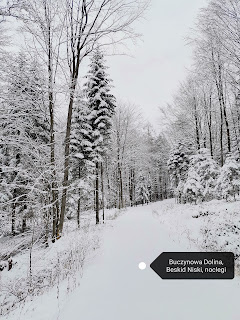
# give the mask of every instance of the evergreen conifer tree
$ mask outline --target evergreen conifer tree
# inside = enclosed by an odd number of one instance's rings
[[[185,182],[187,177],[188,171],[190,164],[191,155],[193,154],[193,149],[192,144],[179,142],[176,146],[174,146],[170,153],[170,157],[167,163],[169,173],[170,177],[171,185],[178,197],[178,199],[181,203],[181,201],[182,182]],[[179,189],[176,191],[177,187]]]
[[[106,152],[110,137],[110,131],[112,124],[112,118],[115,108],[115,97],[110,93],[111,89],[111,81],[106,72],[107,66],[106,68],[104,57],[101,51],[98,48],[94,53],[91,60],[90,67],[87,77],[87,81],[85,85],[85,90],[87,99],[87,103],[90,110],[90,122],[92,133],[91,137],[92,147],[92,160],[95,164],[96,169],[95,174],[96,174],[95,185],[95,200],[96,222],[98,225],[99,221],[99,207],[100,179],[99,180],[100,167],[103,173],[102,160]]]

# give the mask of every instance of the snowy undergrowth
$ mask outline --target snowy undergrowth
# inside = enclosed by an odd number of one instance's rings
[[[28,251],[18,255],[14,259],[15,263],[12,270],[8,271],[6,269],[0,273],[0,284],[1,288],[0,299],[0,314],[3,315],[15,307],[15,305],[31,296],[35,296],[43,293],[52,287],[57,285],[65,279],[68,279],[67,290],[71,290],[77,283],[82,274],[85,261],[91,250],[97,249],[99,240],[97,229],[90,226],[79,230],[75,230],[64,236],[55,244],[51,244],[49,248],[45,249],[40,247],[33,248],[32,254],[31,269],[30,268],[30,255]]]
[[[161,223],[167,226],[171,231],[172,238],[176,241],[181,242],[185,242],[187,248],[192,251],[196,250],[205,251],[217,251],[234,252],[236,259],[236,270],[238,275],[240,272],[240,214],[239,210],[240,202],[227,202],[224,200],[214,200],[196,205],[192,204],[176,204],[174,199],[171,199],[153,204],[152,214],[159,219]]]
[[[50,244],[49,248],[44,248],[41,242],[36,242],[32,249],[31,264],[30,268],[30,250],[26,248],[20,251],[21,252],[13,257],[13,268],[9,271],[5,268],[0,274],[0,316],[6,315],[20,303],[25,303],[30,300],[35,296],[41,295],[52,288],[59,288],[60,283],[63,290],[63,280],[65,289],[68,292],[74,289],[80,282],[83,272],[83,268],[86,263],[92,256],[95,251],[99,246],[100,237],[102,226],[96,226],[89,220],[85,218],[80,229],[76,229],[76,221],[70,221],[66,223],[65,233],[62,238],[58,240],[55,244]],[[15,241],[11,240],[10,242],[4,240],[5,248],[5,252],[13,250],[13,247],[19,247]],[[58,296],[60,290],[55,290]],[[23,238],[22,242],[28,241]]]
[[[23,247],[21,251],[13,256],[13,268],[9,271],[5,268],[0,274],[0,316],[5,316],[13,309],[30,305],[32,301],[43,295],[59,300],[60,295],[66,298],[67,294],[76,288],[80,283],[83,273],[84,266],[88,264],[94,256],[97,248],[99,248],[103,228],[103,224],[96,226],[94,220],[94,214],[87,212],[81,216],[81,228],[77,229],[75,220],[66,221],[64,231],[64,236],[53,244],[51,243],[48,248],[43,247],[42,242],[37,240],[32,248],[31,265],[30,269],[30,249]],[[7,236],[4,240],[2,237],[2,248],[6,256],[9,256],[10,252],[14,252],[14,248],[19,247],[18,238],[9,240]],[[124,210],[111,209],[113,210],[106,210],[106,220],[112,220],[116,218],[124,212]],[[28,242],[28,236],[19,238],[23,243]]]

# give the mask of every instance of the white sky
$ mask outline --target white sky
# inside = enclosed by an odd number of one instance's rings
[[[160,129],[159,125],[160,123],[158,107],[165,106],[167,102],[171,102],[172,95],[176,93],[180,81],[183,81],[191,64],[191,48],[186,45],[185,37],[189,34],[190,28],[193,28],[199,9],[207,4],[207,0],[152,0],[151,6],[146,15],[146,21],[143,21],[136,26],[138,31],[142,33],[142,39],[137,46],[132,46],[130,49],[134,57],[126,56],[113,56],[108,58],[108,64],[110,68],[108,72],[113,80],[115,88],[114,91],[115,95],[122,100],[135,104],[141,108],[143,116],[153,125],[155,129]]]

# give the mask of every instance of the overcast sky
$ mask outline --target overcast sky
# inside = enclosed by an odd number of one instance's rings
[[[109,73],[114,82],[115,89],[114,90],[117,97],[141,107],[144,117],[158,129],[159,123],[159,117],[158,106],[164,106],[167,102],[171,102],[172,95],[176,92],[180,81],[184,80],[187,70],[191,64],[191,48],[186,45],[185,39],[189,32],[190,28],[193,28],[199,9],[207,4],[207,0],[152,0],[151,6],[146,15],[146,21],[137,24],[137,28],[142,34],[142,41],[136,46],[131,46],[131,53],[135,57],[125,56],[114,56],[108,58]]]

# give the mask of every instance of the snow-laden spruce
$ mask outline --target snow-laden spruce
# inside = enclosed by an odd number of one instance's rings
[[[100,180],[99,176],[103,177],[103,159],[106,154],[108,148],[110,137],[110,130],[112,126],[112,118],[114,114],[116,105],[116,99],[111,93],[111,80],[106,72],[107,67],[106,67],[103,53],[98,49],[96,49],[93,54],[90,65],[90,69],[87,76],[87,80],[85,84],[85,90],[87,105],[89,109],[89,122],[91,129],[90,140],[92,149],[90,155],[91,160],[95,165],[95,200],[96,222],[98,225],[99,221],[99,212],[100,208],[99,201],[100,188],[102,189],[102,206],[104,211],[104,199],[103,181],[101,178],[102,186],[100,187]],[[103,220],[104,218],[104,212],[103,213]]]

